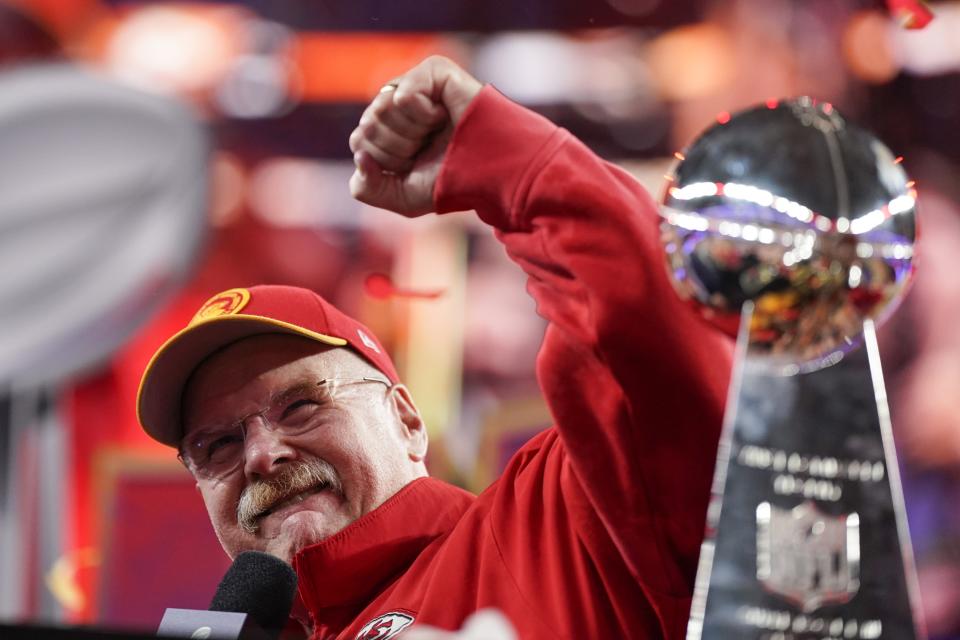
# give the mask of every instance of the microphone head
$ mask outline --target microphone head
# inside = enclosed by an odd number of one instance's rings
[[[256,551],[247,551],[238,555],[220,583],[211,603],[209,610],[245,613],[264,630],[280,631],[285,627],[292,605],[297,586],[297,576],[289,564],[269,554]]]

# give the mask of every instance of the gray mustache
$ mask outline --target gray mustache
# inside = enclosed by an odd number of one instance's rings
[[[247,486],[242,493],[237,508],[237,520],[240,526],[249,533],[256,533],[259,527],[258,519],[274,506],[295,495],[319,487],[331,489],[337,495],[342,494],[342,486],[339,477],[331,464],[321,459],[311,459],[290,465],[279,475],[266,479],[256,481]]]

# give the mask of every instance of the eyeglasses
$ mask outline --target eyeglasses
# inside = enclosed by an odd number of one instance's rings
[[[265,409],[250,413],[228,424],[211,425],[200,428],[185,436],[180,445],[179,457],[195,476],[213,479],[221,479],[233,473],[240,465],[243,455],[247,423],[250,419],[259,417],[263,426],[272,432],[286,436],[297,436],[312,430],[328,421],[335,408],[334,396],[339,389],[345,386],[379,382],[389,388],[393,385],[386,380],[372,377],[358,378],[332,378],[294,386],[277,395]]]

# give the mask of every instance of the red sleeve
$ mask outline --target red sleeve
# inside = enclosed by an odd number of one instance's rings
[[[528,273],[528,289],[549,326],[538,360],[538,376],[578,482],[634,575],[650,588],[673,595],[690,595],[704,524],[731,364],[732,342],[711,328],[677,297],[669,283],[659,238],[659,218],[655,203],[630,175],[597,157],[566,131],[509,101],[490,87],[485,87],[469,108],[455,133],[434,194],[438,212],[475,209],[483,220],[495,228],[510,256]]]

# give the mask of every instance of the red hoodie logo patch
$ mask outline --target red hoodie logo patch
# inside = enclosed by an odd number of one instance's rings
[[[409,626],[414,622],[414,618],[408,614],[397,612],[391,612],[381,615],[368,623],[357,633],[356,640],[387,640],[394,637]]]

